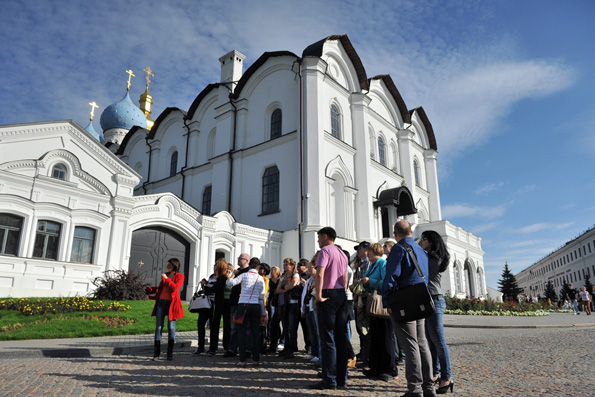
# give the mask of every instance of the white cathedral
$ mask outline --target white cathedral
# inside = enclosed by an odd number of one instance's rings
[[[150,116],[152,98],[146,89],[137,108],[127,92],[123,99],[107,107],[101,115],[102,134],[96,132],[91,121],[86,129],[72,121],[43,122],[0,126],[0,297],[60,296],[87,295],[92,289],[91,279],[113,269],[144,272],[151,283],[157,281],[169,257],[180,257],[187,280],[181,297],[188,299],[199,281],[210,274],[216,259],[222,257],[233,263],[243,251],[277,267],[285,257],[310,258],[317,249],[316,233],[322,226],[333,226],[338,234],[337,243],[352,252],[358,241],[377,241],[392,236],[392,226],[398,219],[407,218],[415,227],[415,236],[430,228],[442,234],[452,258],[441,288],[454,296],[487,296],[481,239],[442,219],[437,172],[437,143],[431,123],[422,107],[409,110],[389,75],[369,76],[347,35],[330,36],[307,47],[300,56],[287,51],[266,52],[243,72],[244,55],[235,50],[221,57],[221,81],[204,87],[187,111],[168,107],[153,121]]]

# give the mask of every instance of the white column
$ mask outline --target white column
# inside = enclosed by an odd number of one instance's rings
[[[440,200],[436,161],[437,152],[433,149],[429,149],[424,151],[425,172],[427,189],[430,194],[428,199],[429,205],[429,217],[430,222],[441,220],[441,215]]]

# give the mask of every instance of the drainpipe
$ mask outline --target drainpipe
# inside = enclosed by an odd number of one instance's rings
[[[143,183],[142,187],[145,195],[147,194],[146,185],[150,183],[151,162],[152,154],[152,148],[149,142],[149,139],[148,134],[146,138],[145,138],[147,146],[148,146],[149,150],[149,160],[148,165],[147,180]]]
[[[190,136],[190,131],[189,127],[187,124],[188,120],[186,116],[184,116],[183,121],[185,127],[187,131],[186,140],[185,159],[185,163],[180,172],[182,177],[181,198],[184,202],[185,184],[185,176],[184,172],[187,168],[188,164],[189,144]]]
[[[234,103],[232,97],[233,93],[230,88],[229,102],[233,109],[234,117],[233,115],[232,147],[228,154],[229,159],[230,163],[229,174],[228,199],[227,207],[230,214],[231,214],[232,195],[233,177],[233,153],[236,148],[236,137],[237,131],[236,127],[237,117],[237,108]]]
[[[300,167],[299,165],[300,173],[300,195],[301,199],[300,214],[300,221],[298,225],[298,250],[300,258],[304,257],[303,252],[303,239],[302,230],[305,219],[305,209],[307,197],[305,197],[304,176],[304,161],[303,157],[304,153],[303,146],[304,146],[303,133],[303,93],[302,84],[301,63],[302,59],[300,58],[293,63],[298,65],[298,69],[297,74],[299,78],[299,137]]]

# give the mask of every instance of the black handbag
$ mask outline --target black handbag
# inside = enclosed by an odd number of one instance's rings
[[[406,243],[399,242],[406,250],[411,260],[415,266],[419,276],[424,280],[420,283],[399,287],[389,292],[388,299],[389,307],[391,308],[393,316],[397,322],[408,322],[423,319],[429,317],[435,313],[435,309],[434,302],[429,292],[425,282],[425,278],[419,266],[416,258],[411,246]]]

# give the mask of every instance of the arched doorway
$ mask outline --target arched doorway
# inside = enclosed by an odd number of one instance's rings
[[[161,227],[147,227],[133,231],[129,264],[129,272],[137,272],[145,275],[147,284],[158,285],[161,279],[161,274],[167,271],[166,266],[166,261],[171,258],[178,258],[181,263],[181,271],[185,277],[184,284],[180,291],[180,296],[184,299],[189,278],[189,265],[190,243],[175,232],[169,229]]]

